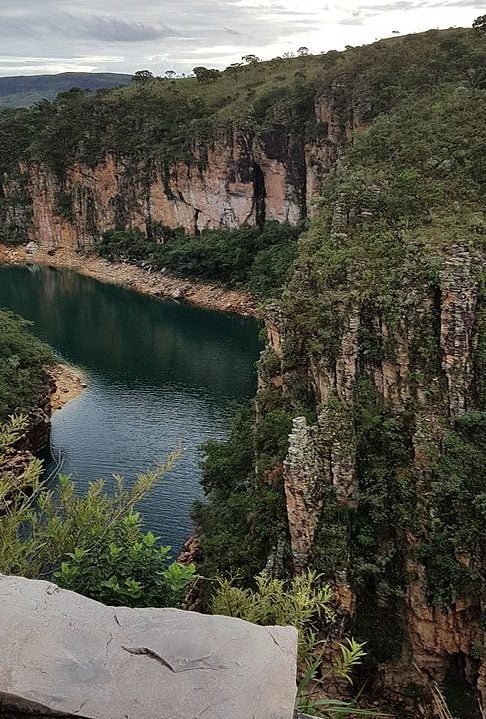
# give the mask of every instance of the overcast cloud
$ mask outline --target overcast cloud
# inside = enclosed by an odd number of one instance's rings
[[[388,3],[378,0],[339,0],[327,3],[320,0],[168,0],[79,0],[74,3],[55,0],[0,0],[0,75],[52,73],[66,71],[94,71],[131,72],[145,68],[162,75],[168,68],[180,72],[190,72],[194,66],[202,64],[222,68],[240,59],[243,54],[254,53],[266,59],[306,46],[314,53],[373,41],[398,31],[403,34],[435,27],[470,26],[475,17],[485,12],[474,0],[392,0]]]

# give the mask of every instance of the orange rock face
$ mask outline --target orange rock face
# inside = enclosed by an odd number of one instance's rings
[[[76,249],[91,245],[104,231],[116,228],[138,228],[150,235],[157,227],[180,228],[190,235],[206,229],[233,229],[266,221],[295,223],[307,216],[324,175],[329,172],[333,159],[329,144],[314,143],[303,146],[274,132],[257,141],[242,133],[236,133],[227,141],[220,140],[210,147],[196,150],[192,161],[179,161],[168,166],[155,164],[149,172],[141,166],[134,166],[109,154],[95,168],[77,164],[68,168],[62,181],[47,167],[39,164],[21,165],[20,171],[26,186],[29,221],[24,220],[19,209],[12,206],[9,219],[14,224],[23,227],[31,240],[46,248],[65,248]],[[15,181],[5,182],[5,193],[14,195]]]
[[[139,228],[150,237],[160,228],[181,229],[191,235],[206,229],[233,228],[270,221],[296,223],[311,214],[315,197],[335,162],[339,144],[350,141],[352,129],[360,126],[354,120],[341,127],[328,103],[320,100],[316,105],[316,119],[322,130],[319,138],[306,143],[279,126],[257,137],[248,130],[235,128],[224,133],[208,147],[194,147],[190,158],[166,164],[146,159],[121,158],[107,152],[102,162],[93,167],[77,164],[67,167],[62,178],[56,176],[46,165],[21,163],[18,177],[5,178],[4,193],[8,200],[7,224],[16,228],[43,247],[78,249],[90,245],[105,231],[117,228]]]

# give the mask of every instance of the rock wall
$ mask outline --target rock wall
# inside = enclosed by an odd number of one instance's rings
[[[229,229],[271,221],[296,223],[312,212],[312,200],[335,160],[337,139],[325,125],[321,139],[307,143],[280,126],[259,135],[234,128],[231,133],[225,133],[209,147],[196,147],[191,160],[164,165],[160,162],[117,157],[109,152],[95,168],[77,164],[66,168],[62,180],[46,166],[33,162],[20,164],[18,177],[4,179],[6,206],[5,232],[14,229],[47,248],[67,247],[76,249],[91,245],[104,231],[115,228],[140,228],[150,238],[156,236],[159,228],[181,228],[189,234],[196,234],[205,229]]]
[[[405,289],[403,311],[394,323],[387,322],[380,313],[373,314],[366,300],[357,301],[357,293],[345,308],[337,354],[332,362],[306,343],[301,351],[307,353],[297,367],[286,346],[296,351],[295,337],[288,343],[291,326],[282,309],[272,307],[267,316],[268,349],[279,366],[277,374],[284,399],[290,396],[297,380],[311,392],[317,421],[312,425],[303,416],[295,419],[283,476],[290,544],[295,572],[312,565],[319,540],[319,523],[331,521],[325,510],[331,494],[335,502],[359,513],[364,490],[361,485],[363,448],[359,449],[356,393],[363,378],[370,382],[387,412],[405,423],[403,432],[409,432],[410,493],[414,507],[409,526],[400,538],[403,558],[403,595],[397,611],[403,633],[402,656],[383,665],[374,680],[393,700],[402,701],[410,687],[426,687],[427,681],[444,682],[455,661],[461,664],[464,677],[486,705],[486,636],[484,628],[484,596],[459,595],[447,608],[430,602],[425,566],[417,553],[421,542],[428,542],[437,509],[431,497],[432,468],[443,451],[444,438],[462,415],[479,410],[475,373],[479,319],[482,313],[478,298],[481,274],[486,270],[486,256],[464,243],[456,243],[443,250],[438,287],[434,290],[413,278]],[[352,535],[341,559],[341,571],[335,574],[338,590],[345,590],[351,621],[356,613],[356,596],[349,596],[348,572],[353,570]],[[372,334],[382,349],[373,357],[364,340]],[[427,701],[420,711],[415,707],[413,716],[429,716],[430,705]],[[466,546],[458,560],[466,566],[472,561]],[[268,379],[259,385],[262,392],[268,385]]]

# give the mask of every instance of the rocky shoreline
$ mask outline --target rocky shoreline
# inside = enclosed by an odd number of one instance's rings
[[[61,409],[67,404],[81,395],[87,386],[85,376],[79,369],[63,363],[59,363],[50,368],[48,372],[54,383],[54,387],[50,395],[51,405],[51,413]]]
[[[27,427],[25,433],[7,452],[4,458],[3,469],[10,477],[13,487],[21,489],[22,476],[32,459],[48,446],[50,437],[51,419],[53,413],[81,395],[86,387],[85,377],[79,369],[63,363],[59,363],[46,368],[45,374],[45,382],[36,404],[31,410],[27,418]]]
[[[127,263],[111,262],[94,255],[87,255],[63,248],[48,251],[41,247],[30,253],[25,246],[12,246],[0,245],[0,264],[40,264],[59,268],[72,269],[81,274],[103,282],[125,287],[132,290],[155,297],[170,298],[213,310],[238,314],[242,316],[255,317],[257,313],[257,304],[255,299],[247,293],[237,290],[232,290],[219,286],[176,277],[163,273],[141,268]]]

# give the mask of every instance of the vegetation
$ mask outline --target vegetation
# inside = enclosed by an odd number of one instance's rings
[[[208,576],[238,574],[243,584],[251,583],[254,576],[260,572],[266,561],[266,551],[275,531],[274,521],[280,517],[284,507],[275,508],[281,499],[271,488],[256,483],[254,475],[254,443],[253,430],[254,414],[252,408],[244,408],[234,419],[228,442],[209,442],[204,447],[206,458],[203,467],[203,488],[210,499],[209,503],[196,503],[193,512],[193,518],[202,531],[202,549],[203,561],[200,567],[201,574]]]
[[[263,228],[247,227],[232,231],[216,230],[205,231],[194,237],[188,236],[181,232],[158,228],[157,239],[149,243],[140,229],[107,231],[98,244],[97,253],[112,260],[127,260],[144,264],[158,270],[165,268],[173,274],[199,278],[206,281],[219,282],[223,279],[226,286],[247,288],[259,297],[269,297],[279,292],[287,279],[290,266],[297,253],[297,239],[303,227],[275,223],[266,223]]]
[[[297,706],[302,711],[331,719],[336,716],[374,716],[373,712],[362,710],[349,703],[327,699],[324,695],[327,681],[331,678],[352,682],[351,677],[352,670],[359,665],[365,654],[364,645],[349,639],[344,642],[330,642],[333,647],[327,648],[330,630],[335,623],[337,618],[333,603],[333,592],[328,585],[322,584],[315,572],[310,571],[305,574],[299,575],[288,582],[262,575],[255,577],[255,589],[243,589],[236,586],[229,579],[219,579],[211,601],[210,608],[212,613],[236,617],[261,625],[293,626],[298,630],[299,638],[298,646],[300,679]]]
[[[323,76],[323,92],[337,114],[335,130],[343,142],[352,114],[366,125],[342,154],[336,168],[323,187],[313,220],[298,241],[298,254],[279,306],[284,319],[283,358],[267,352],[259,366],[266,389],[257,398],[257,421],[225,445],[209,448],[206,467],[222,456],[231,468],[222,487],[213,482],[207,488],[209,500],[201,519],[207,567],[228,572],[244,559],[235,554],[229,564],[218,558],[221,547],[256,547],[261,568],[278,553],[282,577],[291,572],[281,469],[290,417],[305,415],[313,425],[320,415],[320,451],[325,453],[330,431],[339,435],[339,450],[357,466],[352,504],[343,507],[329,486],[315,537],[310,565],[329,582],[345,573],[357,600],[353,630],[358,640],[366,642],[368,669],[400,657],[403,647],[403,599],[410,579],[410,558],[424,562],[429,600],[437,606],[450,607],[459,596],[478,600],[484,581],[484,431],[484,283],[480,276],[485,251],[486,159],[486,88],[484,35],[478,31],[438,32],[347,50]],[[470,412],[451,421],[439,342],[440,283],[446,260],[463,246],[472,254],[473,278],[480,286],[473,352],[474,381],[468,396]],[[330,395],[324,403],[315,394],[318,384],[342,371],[343,341],[350,337],[350,318],[359,323],[357,376],[352,396]],[[407,337],[410,358],[403,377],[396,379],[386,400],[376,387],[381,368],[404,363],[400,342]],[[280,437],[278,450],[270,457],[254,438],[266,425],[275,437]],[[240,447],[249,447],[256,457],[241,470],[236,460]],[[274,497],[263,529],[255,519],[262,515],[262,496]],[[230,518],[224,533],[210,518],[220,515]],[[246,563],[240,583],[250,582]],[[235,522],[236,506],[244,508]]]
[[[217,138],[230,137],[234,127],[263,139],[273,130],[292,132],[293,139],[313,139],[322,132],[315,118],[314,103],[316,95],[328,98],[342,119],[349,119],[349,108],[357,110],[364,123],[409,98],[426,95],[441,85],[453,83],[479,89],[484,83],[485,50],[481,33],[472,30],[456,29],[389,39],[367,46],[313,56],[300,49],[298,57],[282,58],[260,63],[255,56],[245,56],[241,65],[235,64],[205,82],[200,82],[197,77],[176,79],[156,78],[146,71],[140,71],[141,80],[122,88],[91,93],[76,89],[61,93],[53,103],[41,101],[31,109],[3,112],[0,136],[12,126],[16,128],[16,146],[0,155],[0,171],[13,170],[20,158],[42,161],[62,179],[65,168],[79,162],[92,166],[102,161],[108,151],[122,160],[142,177],[150,177],[155,161],[164,162],[190,158],[204,163],[204,150]],[[195,68],[200,71],[215,72],[206,68]]]
[[[72,481],[66,476],[60,476],[58,493],[48,490],[41,482],[42,463],[36,459],[30,461],[19,476],[13,476],[8,460],[10,448],[22,437],[27,425],[26,418],[18,416],[0,426],[0,573],[16,574],[32,578],[54,579],[59,585],[112,605],[145,606],[181,606],[195,573],[194,565],[185,567],[168,560],[169,547],[160,547],[154,534],[142,532],[136,507],[170,467],[176,456],[170,457],[165,465],[138,478],[131,488],[127,488],[121,478],[117,478],[114,494],[107,491],[103,481],[92,483],[85,497],[77,497]]]
[[[52,351],[44,344],[29,332],[30,323],[11,312],[6,310],[0,310],[0,422],[5,421],[9,415],[17,413],[28,412],[34,405],[46,381],[45,367],[54,360]]]
[[[283,482],[283,469],[292,417],[305,415],[319,439],[319,455],[356,467],[352,497],[344,504],[329,480],[310,562],[327,583],[345,576],[356,598],[355,633],[360,646],[366,641],[368,669],[399,658],[403,648],[403,601],[413,561],[424,565],[428,597],[436,606],[449,607],[459,596],[477,599],[484,584],[485,366],[484,279],[481,275],[486,233],[486,54],[483,17],[472,28],[435,31],[313,57],[302,48],[298,58],[279,58],[264,64],[251,55],[221,73],[197,67],[198,77],[180,80],[140,77],[127,88],[92,96],[76,90],[27,111],[0,115],[0,171],[15,174],[19,156],[47,164],[63,186],[67,167],[78,161],[94,167],[109,151],[126,166],[128,176],[146,187],[156,170],[183,159],[203,168],[208,148],[218,142],[230,143],[235,131],[267,147],[278,134],[301,146],[316,139],[340,157],[324,185],[312,221],[296,243],[300,230],[270,225],[227,233],[212,230],[191,238],[153,226],[145,235],[127,228],[121,212],[116,229],[100,239],[99,253],[185,274],[251,288],[259,296],[275,298],[285,286],[278,308],[283,322],[281,357],[267,349],[260,363],[262,384],[255,403],[237,416],[227,442],[206,444],[202,480],[208,501],[195,506],[194,517],[202,532],[203,575],[218,580],[216,597],[203,597],[220,611],[275,621],[290,608],[296,613],[296,585],[285,581],[293,572]],[[473,337],[467,412],[458,417],[450,406],[441,348],[441,280],[448,263],[467,251],[471,256],[471,281],[481,285]],[[102,591],[137,592],[137,581],[121,526],[96,558],[109,574],[119,555],[128,569]],[[92,571],[83,546],[73,546],[57,570],[95,592],[83,575]],[[302,634],[328,631],[316,607],[327,603],[324,586],[316,606],[308,586],[298,597],[314,609],[301,623]],[[156,560],[148,539],[135,539],[148,567]],[[332,116],[332,123],[317,122],[314,107],[317,97]],[[258,576],[266,565],[277,579]],[[292,171],[299,164],[290,151]]]
[[[445,438],[443,451],[434,464],[431,491],[431,500],[437,512],[430,535],[421,547],[421,558],[427,568],[429,594],[432,602],[439,606],[449,606],[460,597],[474,598],[480,595],[485,578],[486,550],[483,533],[486,516],[486,488],[484,480],[486,461],[486,412],[471,412],[460,417]]]

